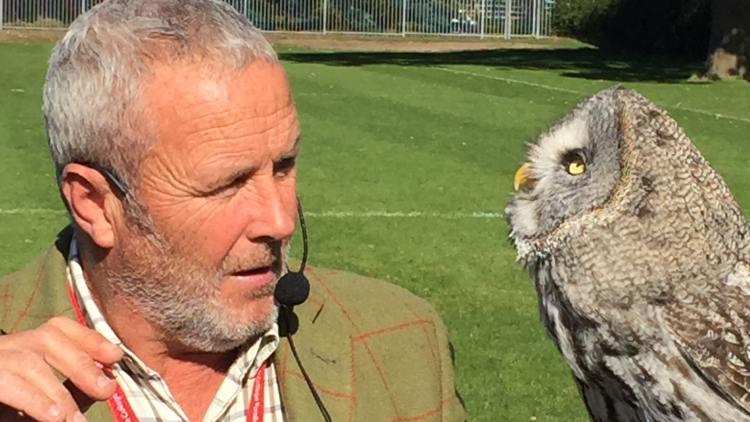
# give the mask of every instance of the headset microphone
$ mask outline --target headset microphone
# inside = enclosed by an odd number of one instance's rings
[[[307,231],[301,204],[297,197],[297,205],[303,240],[303,255],[299,271],[295,272],[289,271],[278,280],[274,293],[274,297],[280,306],[284,316],[283,318],[291,350],[306,382],[326,422],[332,422],[332,419],[313,384],[312,381],[304,368],[296,350],[292,337],[292,331],[289,323],[290,315],[293,307],[301,304],[307,300],[310,292],[310,282],[304,274],[308,253],[308,242]]]
[[[302,231],[303,243],[303,255],[299,272],[294,272],[290,271],[278,280],[274,293],[274,297],[281,306],[290,308],[298,305],[302,303],[308,298],[310,289],[309,281],[303,272],[306,265],[308,250],[308,242],[306,226],[300,200],[299,199],[297,197],[297,207]]]
[[[279,304],[286,307],[292,307],[303,303],[308,297],[310,288],[308,279],[306,277],[302,272],[289,272],[278,280],[274,293],[274,297]]]

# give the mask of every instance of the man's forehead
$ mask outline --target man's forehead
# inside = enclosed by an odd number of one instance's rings
[[[194,97],[198,100],[216,100],[231,99],[233,93],[235,97],[250,93],[260,97],[272,96],[280,99],[291,95],[286,74],[280,63],[263,60],[257,60],[249,64],[243,69],[239,70],[228,68],[224,68],[215,64],[191,63],[153,63],[151,76],[147,81],[147,85],[145,90],[147,95],[156,95],[159,99],[165,90],[178,95],[190,98]]]
[[[252,155],[258,154],[276,156],[292,149],[299,135],[299,124],[286,75],[281,65],[267,62],[256,62],[241,71],[206,72],[205,68],[181,65],[157,67],[145,90],[145,110],[154,129],[155,142],[152,146],[152,151],[161,150],[172,155],[172,159],[182,155],[190,162],[216,155],[233,154],[239,151]]]
[[[241,71],[230,70],[209,72],[203,67],[181,64],[156,66],[144,90],[145,109],[154,120],[155,125],[163,130],[174,124],[187,124],[202,117],[223,116],[231,119],[230,115],[235,115],[239,118],[255,117],[266,118],[281,111],[292,112],[283,114],[297,115],[286,75],[281,64],[258,61],[251,64]]]
[[[198,96],[202,97],[207,101],[227,101],[229,98],[229,84],[221,83],[215,80],[209,79],[198,82],[196,88]]]

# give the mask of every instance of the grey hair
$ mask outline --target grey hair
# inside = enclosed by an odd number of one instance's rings
[[[243,69],[255,59],[278,62],[275,51],[259,30],[227,3],[217,0],[106,0],[78,17],[52,52],[44,89],[43,109],[50,151],[56,167],[59,185],[63,167],[74,162],[94,164],[112,169],[127,186],[137,187],[138,169],[154,139],[147,115],[140,105],[142,91],[154,62],[171,63],[180,61],[212,66],[218,71]]]

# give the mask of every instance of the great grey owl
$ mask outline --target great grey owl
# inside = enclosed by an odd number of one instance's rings
[[[750,227],[721,176],[706,161],[675,121],[662,109],[638,93],[617,85],[587,98],[528,145],[526,160],[516,174],[516,190],[506,208],[510,236],[518,257],[528,271],[538,294],[541,321],[570,369],[592,420],[598,422],[633,421],[694,421],[750,422]]]

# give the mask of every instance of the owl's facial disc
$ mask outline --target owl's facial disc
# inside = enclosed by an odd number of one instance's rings
[[[525,163],[516,172],[514,178],[514,191],[506,210],[511,237],[519,250],[519,256],[528,253],[549,236],[565,221],[604,205],[611,198],[611,194],[621,175],[621,136],[620,117],[617,111],[617,90],[606,90],[585,100],[530,144]]]

